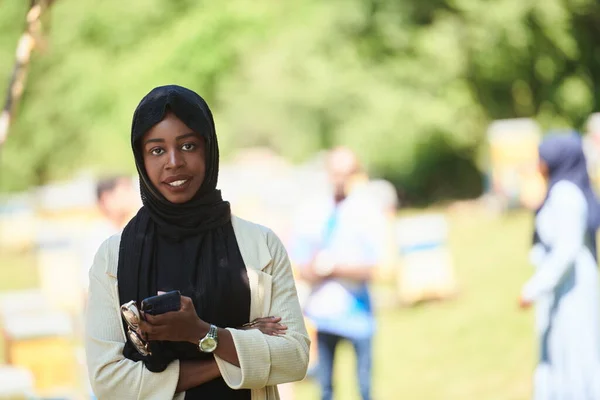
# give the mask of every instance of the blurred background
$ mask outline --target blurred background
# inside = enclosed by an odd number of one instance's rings
[[[406,0],[254,1],[142,0],[93,2],[85,0],[0,0],[0,89],[4,108],[0,118],[0,369],[0,395],[51,398],[87,398],[81,332],[83,269],[95,250],[89,249],[104,217],[97,189],[103,178],[116,175],[137,179],[129,142],[132,113],[140,99],[154,86],[174,83],[194,89],[206,99],[214,112],[221,153],[220,189],[238,215],[269,226],[289,244],[293,217],[303,200],[328,190],[323,153],[337,144],[353,149],[371,178],[392,182],[401,205],[394,221],[393,265],[382,269],[372,284],[378,326],[374,341],[373,394],[375,399],[529,399],[536,358],[532,313],[518,311],[517,300],[522,283],[533,273],[527,258],[532,232],[532,211],[544,196],[544,185],[536,171],[538,141],[550,130],[576,130],[584,135],[592,179],[596,179],[600,97],[600,4],[592,0]],[[358,399],[358,388],[341,382],[354,380],[355,361],[350,346],[343,345],[334,371],[338,399]],[[317,399],[319,389],[311,377],[286,389],[290,399]],[[418,257],[405,249],[434,242],[434,250],[423,245]]]

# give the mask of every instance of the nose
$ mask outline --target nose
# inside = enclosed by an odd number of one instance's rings
[[[167,154],[167,163],[165,167],[167,169],[176,169],[184,165],[184,160],[183,155],[179,152],[175,150],[171,151]]]

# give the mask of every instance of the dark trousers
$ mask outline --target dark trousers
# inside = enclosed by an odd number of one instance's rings
[[[333,334],[318,332],[317,338],[318,346],[318,377],[321,388],[321,400],[332,400],[333,396],[333,391],[332,376],[335,350],[338,343],[342,340],[349,340],[352,344],[356,353],[357,374],[360,392],[362,400],[371,400],[371,380],[372,358],[372,337],[361,339],[349,339]]]

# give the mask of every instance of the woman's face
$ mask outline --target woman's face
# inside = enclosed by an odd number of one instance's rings
[[[205,148],[205,140],[198,134],[194,132],[172,113],[167,113],[164,119],[146,132],[141,141],[141,149],[146,172],[152,184],[171,203],[181,204],[191,200],[200,188],[204,180],[206,171]]]

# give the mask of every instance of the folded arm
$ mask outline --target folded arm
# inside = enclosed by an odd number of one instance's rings
[[[116,277],[110,275],[106,273],[109,263],[117,263],[118,237],[112,237],[103,244],[98,251],[90,272],[90,282],[86,318],[86,331],[85,342],[87,363],[92,387],[96,396],[101,399],[117,398],[122,399],[128,398],[153,399],[169,399],[174,398],[178,382],[180,370],[178,361],[173,361],[162,373],[153,373],[146,369],[143,363],[130,360],[123,356],[123,350],[126,339],[120,314]]]
[[[198,386],[217,378],[221,376],[217,365],[214,359],[209,360],[197,361],[180,361],[179,376],[176,389],[176,393],[180,393]]]
[[[272,256],[272,265],[265,270],[271,270],[272,284],[272,291],[269,315],[281,316],[281,322],[288,327],[285,335],[268,336],[256,329],[249,330],[227,329],[230,333],[236,349],[239,361],[239,367],[216,355],[216,360],[222,375],[228,385],[235,389],[246,388],[255,389],[303,379],[306,374],[308,363],[309,346],[310,342],[305,326],[297,295],[293,276],[289,259],[283,245],[273,232],[269,231],[265,233],[268,246]]]

